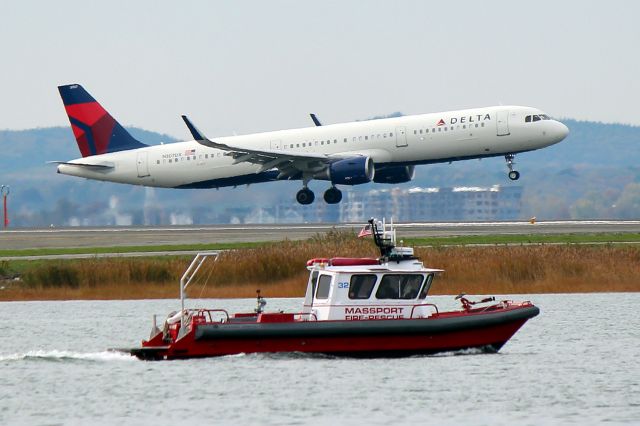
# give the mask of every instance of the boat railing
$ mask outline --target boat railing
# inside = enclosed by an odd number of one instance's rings
[[[412,306],[411,314],[410,315],[410,319],[413,319],[414,317],[414,312],[416,308],[427,306],[432,307],[435,309],[435,314],[438,315],[439,315],[438,307],[434,304],[430,303],[423,303],[421,304],[417,304]]]
[[[220,252],[204,252],[197,254],[183,275],[180,280],[180,290],[181,308],[180,312],[182,313],[181,318],[181,328],[185,329],[186,324],[185,307],[186,290],[207,258],[212,257],[217,260]]]
[[[230,317],[228,311],[224,309],[193,309],[189,310],[195,323],[201,322],[202,323],[224,322],[228,322]],[[222,314],[225,316],[221,318],[218,314]],[[202,318],[205,320],[198,320],[195,318]],[[215,319],[220,318],[219,321]]]

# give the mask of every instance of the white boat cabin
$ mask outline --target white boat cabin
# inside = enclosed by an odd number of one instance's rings
[[[318,321],[327,320],[368,320],[426,318],[436,311],[434,305],[427,303],[426,298],[435,275],[443,270],[425,268],[422,262],[414,257],[411,249],[404,248],[404,250],[411,250],[410,254],[405,252],[402,260],[389,260],[381,262],[377,259],[367,258],[350,258],[312,259],[307,264],[310,274],[303,309],[303,313]],[[403,249],[396,247],[396,252]]]

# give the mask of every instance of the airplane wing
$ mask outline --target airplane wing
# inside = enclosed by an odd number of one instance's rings
[[[287,151],[264,149],[256,149],[233,146],[213,141],[204,136],[186,116],[182,115],[183,119],[195,141],[205,146],[222,150],[228,152],[225,154],[234,158],[234,164],[244,162],[248,162],[262,165],[258,173],[275,168],[277,168],[280,172],[277,179],[290,178],[303,173],[316,173],[325,170],[329,164],[335,161],[353,156],[346,157],[333,155],[329,156],[325,154],[305,152],[307,153],[300,153]]]

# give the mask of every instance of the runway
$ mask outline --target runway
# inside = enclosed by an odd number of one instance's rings
[[[21,229],[0,231],[0,249],[17,250],[23,249],[48,248],[102,247],[129,246],[178,245],[246,242],[279,241],[285,239],[296,240],[305,239],[319,233],[324,233],[332,229],[359,231],[364,224],[313,224],[291,225],[232,225],[140,227],[78,228],[65,228]],[[482,235],[527,234],[578,234],[601,233],[640,233],[640,220],[636,221],[550,221],[531,224],[527,222],[487,222],[397,223],[398,237]]]

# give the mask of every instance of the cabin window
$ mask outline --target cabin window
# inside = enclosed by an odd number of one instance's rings
[[[310,278],[312,287],[312,297],[316,292],[318,276],[319,275],[317,271],[313,271]]]
[[[376,299],[415,299],[420,291],[423,279],[423,275],[413,274],[386,274],[383,277],[376,293]]]
[[[433,274],[429,274],[426,278],[425,283],[420,294],[419,299],[425,299],[430,289],[431,284],[433,280]]]
[[[351,278],[349,288],[349,299],[368,299],[371,294],[376,282],[376,275],[372,274],[363,275],[353,275]]]
[[[157,164],[160,164],[160,160],[157,160]]]
[[[327,299],[329,296],[330,290],[331,276],[327,275],[321,275],[318,281],[316,296],[317,299]]]

